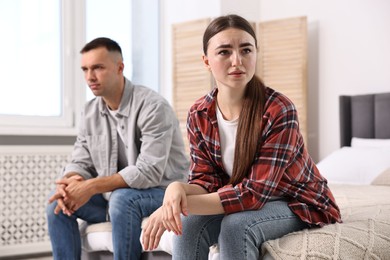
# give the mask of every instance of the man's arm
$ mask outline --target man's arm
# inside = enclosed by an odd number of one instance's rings
[[[88,179],[96,177],[96,170],[93,163],[91,156],[91,149],[88,144],[87,139],[86,121],[85,116],[86,111],[83,111],[82,115],[81,113],[80,125],[77,136],[76,141],[74,145],[71,157],[71,161],[65,166],[63,172],[63,176],[71,177],[72,175],[76,174],[83,177],[83,179]]]
[[[177,138],[173,136],[176,125],[175,117],[171,108],[169,105],[161,100],[151,96],[140,110],[136,124],[136,126],[132,125],[128,127],[137,127],[132,131],[139,131],[141,136],[136,138],[136,140],[129,140],[129,142],[139,142],[139,153],[136,158],[136,162],[129,162],[129,165],[120,171],[119,174],[123,177],[127,184],[133,188],[144,189],[159,186],[164,174],[170,154],[172,142],[173,138]],[[177,160],[181,160],[181,158],[177,158]]]

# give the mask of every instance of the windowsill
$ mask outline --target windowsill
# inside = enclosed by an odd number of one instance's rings
[[[77,130],[75,127],[63,128],[57,127],[59,128],[51,127],[8,127],[0,126],[0,135],[21,136],[73,136],[77,135]]]

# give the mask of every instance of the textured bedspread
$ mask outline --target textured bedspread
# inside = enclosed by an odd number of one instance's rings
[[[278,239],[269,241],[263,244],[263,252],[267,251],[274,259],[292,260],[299,259],[375,259],[385,260],[390,258],[390,186],[376,186],[368,185],[364,186],[350,185],[336,185],[334,184],[330,186],[338,204],[340,206],[343,223],[328,225],[322,228],[318,228],[292,233]]]

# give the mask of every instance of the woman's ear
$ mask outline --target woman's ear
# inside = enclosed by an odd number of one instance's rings
[[[202,55],[203,62],[205,67],[210,71],[211,71],[211,68],[209,64],[209,61],[206,55]]]

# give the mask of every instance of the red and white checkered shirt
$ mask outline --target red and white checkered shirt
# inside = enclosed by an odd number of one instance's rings
[[[266,88],[265,99],[266,99],[262,121],[262,140],[262,144],[256,156],[251,169],[241,183],[234,186],[228,183],[230,178],[224,169],[222,161],[219,131],[216,113],[216,98],[218,89],[214,88],[209,94],[196,101],[189,111],[187,127],[191,153],[191,164],[189,178],[189,183],[200,185],[210,192],[218,192],[226,214],[242,211],[261,209],[270,198],[277,197],[286,198],[292,211],[304,221],[312,225],[321,226],[328,223],[341,222],[339,209],[325,179],[320,173],[306,149],[299,127],[297,113],[295,106],[287,97],[270,88]]]

